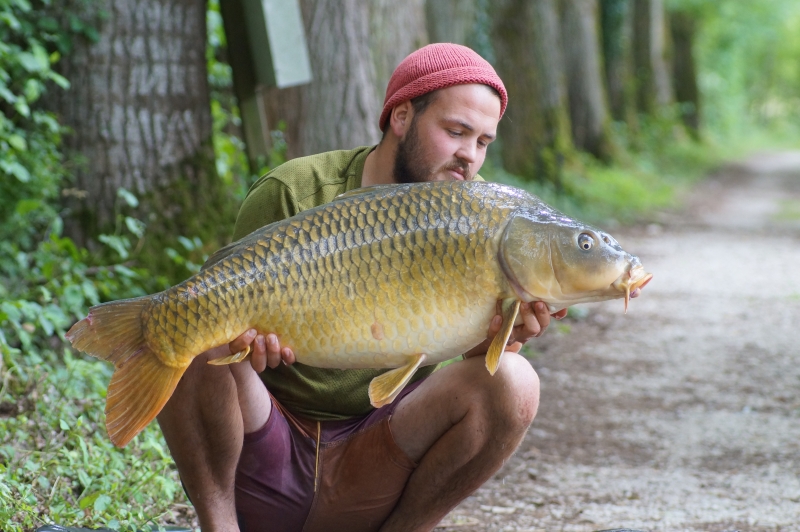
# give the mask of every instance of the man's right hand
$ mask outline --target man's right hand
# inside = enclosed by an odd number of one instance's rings
[[[251,346],[250,362],[254,370],[259,373],[265,370],[266,367],[275,368],[282,363],[288,365],[293,364],[296,360],[293,351],[288,347],[281,347],[276,334],[270,333],[265,335],[259,334],[257,330],[253,329],[249,329],[228,344],[229,349],[231,354],[244,350],[247,346]]]

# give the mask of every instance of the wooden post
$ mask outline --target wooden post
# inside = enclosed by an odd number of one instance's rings
[[[239,105],[249,160],[253,169],[258,159],[267,155],[270,147],[270,129],[262,103],[261,91],[270,87],[284,88],[309,83],[312,79],[308,49],[298,0],[220,0],[220,7],[228,45],[228,55],[233,74],[234,89]]]

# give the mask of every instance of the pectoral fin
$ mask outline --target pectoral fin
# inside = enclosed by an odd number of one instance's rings
[[[392,370],[382,374],[372,380],[369,387],[369,395],[370,401],[373,407],[378,408],[392,402],[402,390],[426,358],[425,354],[412,355],[406,365]]]
[[[229,356],[210,360],[209,359],[208,364],[215,365],[226,365],[234,363],[238,363],[248,359],[251,351],[249,344],[245,349],[239,352]]]
[[[494,375],[499,366],[501,356],[504,352],[520,307],[520,300],[513,298],[509,298],[502,301],[502,315],[503,321],[501,329],[492,341],[485,357],[486,362],[486,366],[491,375]]]

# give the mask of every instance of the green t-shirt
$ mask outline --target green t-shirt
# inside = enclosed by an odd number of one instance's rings
[[[295,215],[300,212],[331,201],[344,192],[360,187],[365,160],[374,147],[361,147],[353,150],[334,151],[292,160],[274,169],[262,177],[251,187],[238,215],[233,239],[237,240],[263,226]],[[367,394],[370,380],[388,370],[380,369],[340,370],[311,367],[298,362],[290,366],[279,365],[276,369],[268,368],[260,375],[269,391],[290,411],[302,417],[321,420],[343,419],[368,414],[372,408]],[[427,366],[418,370],[412,381],[431,375],[436,366]]]

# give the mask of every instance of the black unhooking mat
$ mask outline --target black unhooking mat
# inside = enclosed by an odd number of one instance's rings
[[[105,528],[98,529],[94,529],[71,527],[66,527],[59,525],[46,525],[36,529],[36,532],[117,532],[113,530]],[[193,532],[192,529],[178,526],[165,526],[161,528],[168,532]],[[158,527],[152,526],[148,531],[158,531]]]

